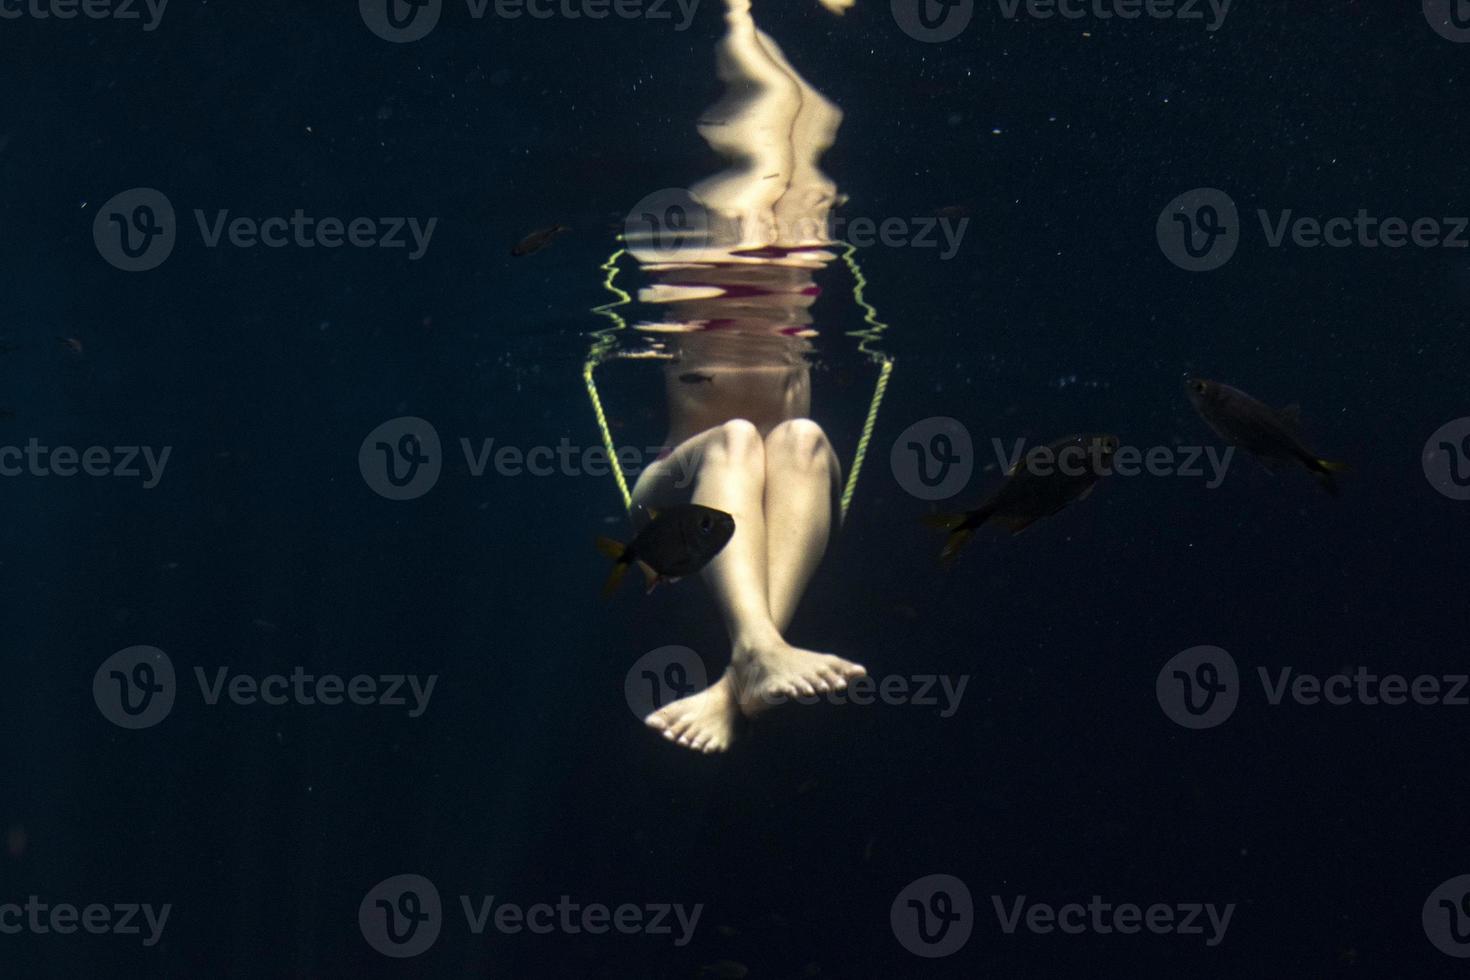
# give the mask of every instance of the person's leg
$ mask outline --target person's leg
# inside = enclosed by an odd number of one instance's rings
[[[807,419],[779,424],[764,440],[750,422],[734,420],[693,437],[641,475],[633,493],[636,503],[657,507],[685,499],[732,513],[737,527],[729,543],[702,573],[714,594],[732,640],[732,666],[712,687],[658,709],[645,722],[679,744],[704,752],[722,751],[731,743],[737,712],[753,715],[785,699],[844,689],[848,679],[865,673],[863,667],[840,658],[791,647],[780,635],[818,562],[830,535],[833,484],[837,463],[820,429]],[[772,551],[769,506],[777,524],[773,535],[781,541]],[[780,625],[772,616],[772,595],[781,614]]]
[[[796,605],[825,550],[831,530],[832,500],[839,465],[824,434],[814,422],[800,418],[777,425],[765,439],[765,511],[767,542],[767,596],[772,632],[752,634],[745,642],[735,641],[732,657],[735,692],[741,711],[751,716],[787,699],[845,689],[848,680],[866,673],[862,666],[835,656],[794,648],[781,636],[794,614]]]
[[[792,620],[798,602],[823,555],[831,534],[833,503],[840,478],[840,464],[823,430],[810,419],[797,419],[780,424],[765,439],[767,475],[765,490],[765,513],[767,544],[767,596],[771,619],[783,634]]]
[[[655,507],[682,499],[732,513],[736,529],[729,542],[701,573],[712,591],[734,645],[775,634],[767,602],[767,549],[764,517],[765,451],[760,435],[749,421],[733,420],[685,441],[667,458],[656,463],[641,475],[634,492],[635,502]],[[704,752],[720,751],[729,746],[738,714],[729,671],[714,686],[665,706],[648,717],[645,723],[682,745]]]

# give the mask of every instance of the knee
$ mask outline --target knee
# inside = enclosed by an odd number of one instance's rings
[[[728,459],[744,461],[760,458],[764,451],[761,438],[757,429],[751,422],[741,419],[733,419],[718,426],[711,435],[709,446],[710,451]]]
[[[775,427],[766,439],[766,450],[768,457],[780,459],[784,464],[805,467],[828,467],[833,459],[833,452],[829,441],[821,427],[811,420],[803,418],[786,421]]]

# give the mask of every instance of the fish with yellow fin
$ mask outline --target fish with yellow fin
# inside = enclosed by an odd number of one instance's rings
[[[1305,445],[1300,435],[1300,410],[1295,404],[1277,411],[1240,390],[1227,385],[1186,374],[1183,379],[1186,392],[1194,408],[1214,431],[1229,444],[1243,449],[1273,472],[1281,463],[1298,463],[1313,475],[1329,495],[1336,496],[1338,492],[1335,475],[1348,469],[1346,464],[1323,459]]]
[[[643,572],[649,592],[660,582],[672,582],[699,571],[721,551],[733,536],[735,525],[733,515],[716,509],[696,504],[685,504],[659,509],[646,508],[649,520],[628,544],[606,537],[599,537],[596,543],[599,551],[615,563],[603,589],[604,598],[615,593],[628,569],[636,564]]]
[[[949,533],[940,557],[947,562],[953,560],[979,527],[988,522],[999,523],[1016,535],[1039,520],[1057,513],[1073,502],[1086,498],[1100,479],[1111,472],[1110,460],[1120,446],[1116,435],[1098,435],[1076,435],[1030,450],[1010,471],[1005,481],[989,499],[977,508],[963,513],[929,515],[923,519],[926,524]]]

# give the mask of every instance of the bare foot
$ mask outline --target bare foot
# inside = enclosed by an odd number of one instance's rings
[[[733,695],[731,672],[727,671],[715,684],[697,693],[673,702],[646,717],[645,724],[661,732],[665,738],[680,745],[706,754],[725,751],[733,741],[734,727],[739,714]]]
[[[845,689],[849,680],[867,674],[862,666],[838,657],[800,649],[779,640],[771,643],[756,645],[737,644],[732,657],[731,671],[734,675],[739,708],[747,717],[752,717],[773,706],[801,696],[810,697]]]

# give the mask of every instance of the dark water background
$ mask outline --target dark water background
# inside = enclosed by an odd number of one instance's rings
[[[871,0],[839,20],[807,2],[765,0],[757,18],[847,118],[826,164],[858,215],[916,217],[956,205],[972,217],[960,254],[876,246],[860,256],[898,363],[850,521],[802,604],[791,640],[858,659],[873,673],[970,675],[961,709],[810,706],[767,718],[722,758],[694,757],[655,738],[630,714],[621,689],[629,663],[655,646],[685,643],[721,669],[727,643],[698,584],[599,603],[604,566],[589,544],[620,508],[609,479],[471,476],[453,449],[431,494],[398,504],[372,493],[356,465],[362,437],[389,417],[420,415],[453,447],[460,437],[526,446],[598,438],[578,376],[604,259],[632,202],[716,169],[692,122],[716,97],[713,3],[682,33],[666,21],[474,21],[456,4],[426,40],[397,46],[373,37],[350,4],[172,3],[157,32],[111,21],[0,20],[0,338],[22,349],[0,355],[0,444],[173,446],[163,482],[24,476],[0,480],[0,615],[5,623],[0,823],[23,831],[0,858],[0,901],[172,903],[164,938],[0,935],[4,977],[686,977],[723,958],[770,977],[1030,976],[1436,976],[1460,967],[1425,940],[1419,910],[1436,884],[1468,870],[1464,707],[1268,706],[1253,678],[1231,720],[1196,733],[1170,723],[1155,700],[1154,675],[1179,650],[1215,643],[1243,665],[1419,674],[1465,670],[1466,507],[1435,492],[1419,465],[1428,434],[1466,412],[1470,253],[1449,249],[1267,249],[1253,210],[1439,217],[1466,214],[1466,46],[1435,36],[1414,4],[1240,5],[1214,34],[1197,22],[1007,22],[988,4],[957,40],[919,44]],[[949,575],[886,461],[895,435],[926,416],[958,417],[980,442],[1105,429],[1136,445],[1213,442],[1179,391],[1184,370],[1233,382],[1275,404],[1301,402],[1313,444],[1355,466],[1335,502],[1292,472],[1277,479],[1241,462],[1218,491],[1184,478],[1116,479],[1075,510],[1016,539],[984,534]],[[438,673],[430,709],[205,706],[191,682],[195,665],[263,675],[300,666],[315,673]],[[265,217],[302,208],[314,216],[438,216],[429,251],[204,248],[192,209]],[[457,895],[529,904],[567,894],[579,902],[704,904],[692,943],[652,936],[470,935]],[[1005,935],[989,896],[1061,902],[1238,902],[1224,943],[1189,936]],[[1241,250],[1222,270],[1189,275],[1159,253],[1153,222],[1170,198],[1197,185],[1226,188],[1249,220]],[[91,677],[106,656],[137,643],[163,648],[186,680],[171,716],[144,732],[112,726],[92,702]],[[101,260],[90,233],[97,207],[136,185],[164,190],[180,214],[180,243],[160,269],[128,275]],[[437,944],[411,960],[385,959],[362,939],[356,908],[375,882],[409,871],[432,879],[449,909]],[[974,935],[957,955],[921,960],[895,940],[888,909],[905,884],[934,872],[963,878],[976,900]],[[820,372],[814,414],[849,446],[868,389]],[[845,270],[830,269],[816,315],[825,329],[856,327]],[[658,388],[622,383],[609,412],[636,430],[661,412]],[[575,227],[545,253],[513,261],[508,245],[550,220]]]

